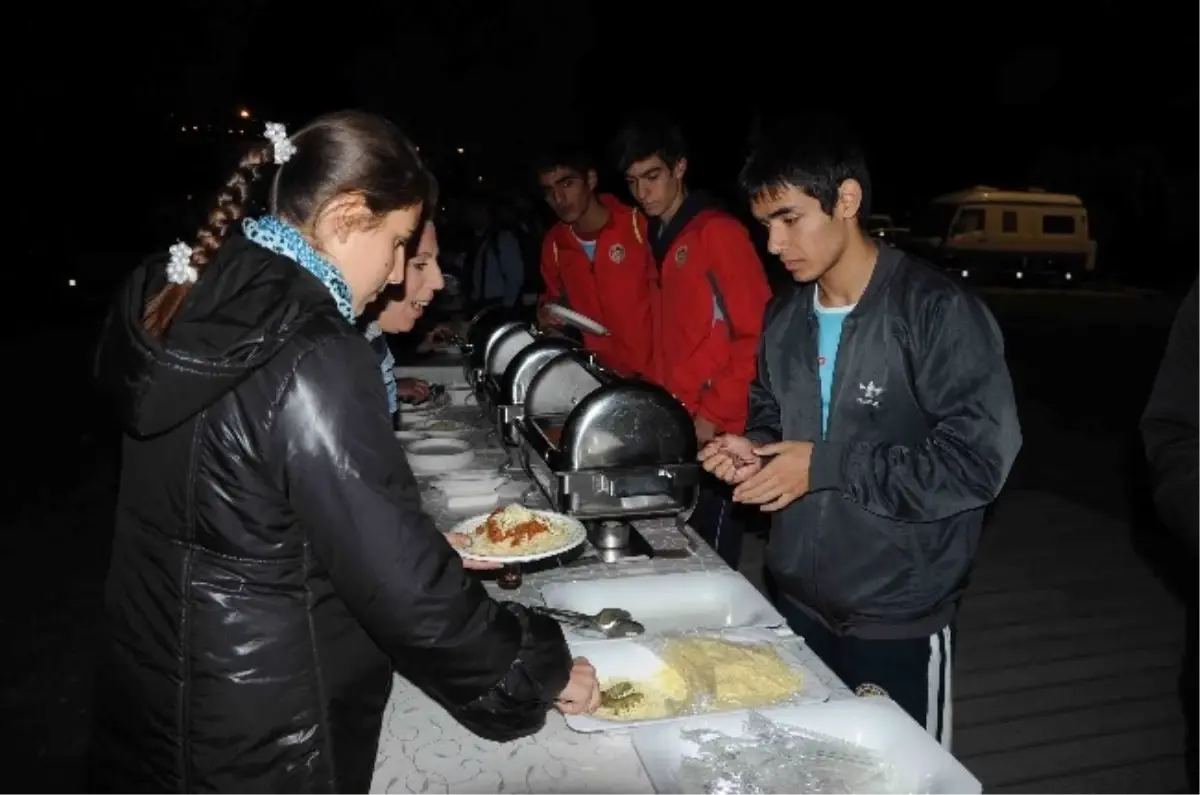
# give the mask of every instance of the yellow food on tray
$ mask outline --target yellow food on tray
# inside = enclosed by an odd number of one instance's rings
[[[803,676],[782,660],[774,648],[766,645],[741,644],[712,637],[667,638],[660,656],[665,664],[645,680],[613,679],[602,682],[603,700],[595,715],[601,718],[626,722],[676,717],[687,712],[758,708],[782,702],[800,691]]]
[[[802,683],[801,674],[783,661],[775,649],[766,645],[738,644],[716,638],[695,637],[691,638],[671,638],[666,642],[662,657],[667,664],[675,669],[699,691],[711,695],[715,708],[734,709],[761,707],[784,700],[798,691]]]
[[[495,511],[482,523],[473,530],[469,550],[472,554],[487,556],[530,555],[562,547],[570,535],[570,528],[551,517],[541,517],[517,503]]]

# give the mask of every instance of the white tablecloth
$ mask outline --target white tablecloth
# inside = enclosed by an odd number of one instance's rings
[[[502,745],[485,741],[465,730],[415,687],[397,675],[385,715],[371,792],[522,793],[644,793],[654,791],[627,733],[610,732],[583,734],[572,731],[557,712],[550,713],[546,727],[535,736]],[[548,583],[596,578],[729,568],[701,541],[694,557],[557,569],[525,575],[520,589],[504,592],[488,582],[489,589],[499,598],[540,605],[540,589]],[[444,418],[475,423],[478,430],[471,438],[477,449],[476,464],[503,463],[505,454],[489,436],[477,408],[451,408],[443,413]],[[670,519],[636,522],[638,529],[656,548],[685,547],[688,543]],[[830,688],[835,699],[853,695],[816,656],[804,646],[803,661],[810,672]],[[426,509],[444,530],[463,517],[452,513],[433,489],[423,490]],[[397,368],[399,375],[425,377],[409,368]]]

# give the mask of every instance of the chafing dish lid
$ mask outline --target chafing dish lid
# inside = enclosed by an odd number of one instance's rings
[[[508,366],[516,355],[525,348],[534,343],[537,338],[536,333],[524,324],[511,324],[505,326],[502,331],[492,338],[485,359],[486,364],[485,368],[487,375],[497,380],[502,379]]]
[[[533,377],[525,395],[525,416],[566,416],[588,394],[601,386],[605,381],[604,375],[588,366],[588,355],[579,348],[560,353],[544,365]]]
[[[580,344],[572,339],[556,336],[539,338],[529,345],[517,352],[505,370],[500,393],[506,405],[523,405],[531,383],[541,369],[562,353],[578,349]]]
[[[502,306],[491,306],[480,310],[472,319],[468,327],[467,336],[467,341],[470,347],[470,364],[475,369],[482,369],[485,363],[488,344],[505,326],[517,323],[518,319],[513,310]]]
[[[574,470],[606,467],[693,463],[698,452],[693,421],[684,406],[668,392],[657,385],[634,379],[615,379],[585,395],[567,417],[559,440],[560,466]]]

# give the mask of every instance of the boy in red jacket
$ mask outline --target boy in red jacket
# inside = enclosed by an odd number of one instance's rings
[[[652,377],[653,366],[651,292],[654,267],[647,236],[645,215],[609,195],[597,193],[597,173],[587,156],[570,150],[543,156],[534,166],[544,198],[560,221],[546,233],[541,250],[541,271],[545,287],[539,303],[539,324],[559,325],[562,321],[545,310],[546,304],[562,304],[598,322],[609,331],[608,337],[583,332],[584,345],[606,366],[624,376]]]
[[[679,399],[691,413],[700,445],[723,433],[740,433],[745,426],[750,382],[754,378],[764,309],[771,296],[765,273],[746,228],[737,219],[718,208],[705,193],[686,189],[687,161],[686,143],[679,128],[668,120],[647,115],[624,126],[613,145],[615,163],[624,174],[631,193],[649,218],[650,243],[656,265],[654,285],[654,346],[656,379]],[[725,486],[713,479],[705,485],[692,521],[695,528],[732,567],[738,566],[744,523]]]

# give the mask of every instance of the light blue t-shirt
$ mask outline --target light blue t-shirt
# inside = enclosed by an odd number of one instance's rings
[[[598,240],[592,239],[594,240],[585,240],[576,235],[575,234],[575,239],[579,242],[590,262],[594,263]],[[573,229],[571,234],[574,234]]]
[[[822,404],[822,435],[826,435],[832,395],[832,388],[836,362],[844,321],[853,309],[854,305],[829,308],[823,306],[820,301],[819,288],[814,291],[814,305],[819,325],[818,352],[818,367]]]

